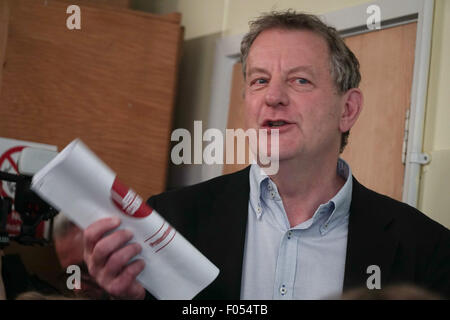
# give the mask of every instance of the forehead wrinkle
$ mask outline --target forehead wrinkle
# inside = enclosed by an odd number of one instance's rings
[[[311,52],[306,51],[302,54],[298,55],[299,49],[297,48],[297,56],[292,54],[292,50],[287,50],[290,48],[284,48],[284,50],[256,50],[260,52],[252,52],[253,54],[249,55],[247,62],[247,74],[249,75],[257,72],[270,74],[271,70],[275,68],[287,74],[298,72],[306,72],[312,74],[317,74],[317,67],[321,66],[323,63],[322,59],[317,59],[311,56]],[[324,59],[325,63],[328,68],[328,59]],[[318,65],[311,64],[313,63]]]
[[[254,73],[260,73],[269,74],[269,71],[267,69],[259,67],[250,67],[248,71],[248,75],[250,75]]]
[[[315,74],[315,70],[314,66],[310,65],[299,65],[301,66],[294,67],[290,69],[289,69],[287,73],[290,74],[298,72],[305,72],[310,74],[313,75]]]
[[[309,71],[315,74],[321,70],[315,68],[324,66],[330,73],[330,62],[329,49],[325,39],[310,31],[306,30],[280,30],[275,28],[263,31],[255,40],[250,49],[247,59],[247,69],[256,62],[256,64],[261,60],[270,60],[278,62],[280,68],[292,73],[291,66],[295,67],[299,65],[309,65],[314,64],[310,70],[301,70],[304,71]],[[254,51],[257,46],[258,50]]]
[[[300,72],[304,72],[311,76],[315,76],[316,74],[314,66],[310,65],[302,65],[288,69],[286,73],[288,76],[295,73]],[[247,74],[250,76],[255,73],[260,74],[265,74],[269,75],[270,71],[265,68],[259,67],[250,67]]]

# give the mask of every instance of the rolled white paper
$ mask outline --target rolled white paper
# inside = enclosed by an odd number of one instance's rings
[[[158,299],[171,299],[184,300],[191,299],[212,282],[218,275],[219,269],[203,255],[179,233],[165,221],[163,217],[150,207],[132,190],[124,186],[117,178],[115,173],[92,152],[81,140],[75,139],[49,163],[34,175],[31,188],[51,205],[60,210],[71,220],[81,228],[85,229],[94,222],[100,219],[113,216],[119,216],[122,222],[119,228],[125,228],[133,231],[134,237],[130,242],[138,242],[144,250],[134,259],[144,259],[146,264],[144,269],[137,277],[138,281],[154,296]]]

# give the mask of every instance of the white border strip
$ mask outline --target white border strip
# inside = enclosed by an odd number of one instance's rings
[[[419,189],[421,165],[418,163],[411,162],[411,154],[422,153],[426,102],[427,96],[431,48],[433,18],[434,10],[434,0],[426,0],[422,2],[422,6],[418,11],[419,15],[418,19],[416,41],[414,70],[411,94],[411,103],[407,151],[404,178],[402,201],[416,208]]]

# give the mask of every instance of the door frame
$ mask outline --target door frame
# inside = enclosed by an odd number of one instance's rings
[[[422,156],[425,108],[426,104],[431,47],[432,29],[434,9],[434,0],[378,0],[320,15],[326,23],[334,26],[342,35],[346,36],[370,32],[366,24],[368,16],[367,9],[369,5],[376,5],[380,7],[381,15],[381,29],[417,21],[417,26],[413,78],[411,90],[411,102],[407,132],[407,139],[402,201],[414,207],[417,206],[421,165],[424,161]],[[239,60],[241,40],[245,34],[240,34],[218,39],[216,46],[212,84],[212,91],[210,103],[210,112],[208,123],[210,128],[216,128],[224,132],[227,124],[233,65]],[[221,175],[223,170],[223,165],[219,164],[209,165],[203,164],[201,181]]]

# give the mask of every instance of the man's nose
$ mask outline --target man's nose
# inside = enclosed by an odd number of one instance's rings
[[[274,79],[269,83],[265,96],[266,104],[271,107],[275,107],[284,106],[288,105],[289,99],[286,91],[287,89],[282,81],[278,81]]]

